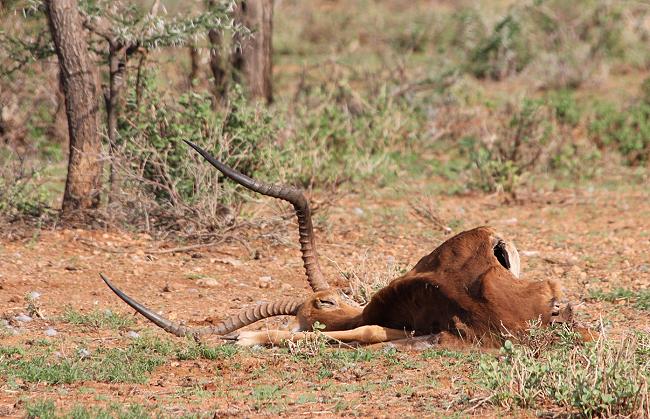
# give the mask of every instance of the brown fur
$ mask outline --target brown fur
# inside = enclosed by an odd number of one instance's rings
[[[448,333],[467,342],[497,343],[498,337],[504,332],[516,332],[525,329],[529,321],[540,320],[545,325],[551,322],[561,296],[560,286],[553,280],[534,282],[519,280],[499,262],[494,253],[494,246],[500,239],[490,227],[480,227],[455,235],[419,261],[411,271],[393,281],[374,295],[369,304],[362,309],[336,290],[320,291],[306,301],[298,314],[300,330],[309,330],[315,321],[325,325],[325,331],[347,330],[365,325],[376,325],[392,329],[410,331],[417,335]],[[323,300],[329,300],[326,305],[321,304]]]

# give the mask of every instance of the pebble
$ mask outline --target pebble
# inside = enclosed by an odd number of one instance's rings
[[[201,286],[208,287],[216,287],[220,286],[220,285],[219,281],[213,278],[202,278],[197,281],[197,284]]]
[[[258,287],[263,289],[270,288],[271,284],[272,278],[271,276],[262,276],[261,278],[260,276],[258,283]]]
[[[360,216],[364,214],[364,210],[361,208],[357,207],[353,209],[355,214]]]
[[[539,256],[541,252],[537,251],[523,250],[519,252],[522,254],[520,255],[527,257],[532,257]]]
[[[283,283],[281,286],[281,290],[284,291],[288,291],[293,289],[292,285],[291,285],[287,283]]]
[[[41,295],[42,294],[36,291],[31,291],[31,292],[27,294],[28,299],[33,300],[37,300]]]
[[[139,333],[138,333],[134,331],[129,331],[127,335],[129,338],[136,339],[140,337]]]
[[[85,348],[82,348],[78,350],[78,354],[80,359],[85,359],[89,358],[91,354],[89,350]]]
[[[32,317],[29,316],[23,313],[21,313],[16,316],[13,318],[17,321],[24,322],[30,322],[33,320]]]
[[[58,333],[54,328],[50,327],[44,331],[45,335],[51,337],[56,336]]]
[[[495,221],[495,223],[506,225],[514,225],[518,223],[518,219],[513,217],[513,218],[498,220]]]

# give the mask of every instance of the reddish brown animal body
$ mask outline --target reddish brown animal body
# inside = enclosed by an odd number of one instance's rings
[[[196,145],[188,143],[225,175],[252,190],[292,202],[298,217],[301,248],[307,278],[314,292],[304,300],[288,299],[258,305],[226,320],[215,326],[204,328],[187,328],[163,318],[124,294],[102,275],[105,282],[120,298],[150,320],[167,331],[179,336],[209,334],[226,335],[263,318],[278,315],[295,315],[299,324],[296,331],[268,331],[240,332],[236,337],[239,344],[273,344],[288,339],[305,338],[315,322],[323,323],[326,336],[348,342],[374,343],[407,339],[414,336],[433,336],[432,342],[457,345],[459,341],[473,343],[496,344],[504,332],[517,332],[525,329],[530,321],[540,321],[544,326],[556,320],[568,321],[571,317],[571,306],[560,309],[561,291],[555,281],[527,281],[519,279],[519,256],[514,245],[502,239],[490,227],[481,227],[461,233],[447,240],[431,253],[420,260],[411,271],[393,281],[376,293],[365,307],[361,307],[339,290],[330,288],[320,270],[317,259],[309,206],[301,192],[290,187],[264,184],[247,177],[222,164]]]

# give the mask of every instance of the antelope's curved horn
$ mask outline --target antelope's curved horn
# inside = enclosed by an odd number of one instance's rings
[[[213,166],[223,173],[226,177],[255,192],[290,202],[293,206],[298,219],[299,233],[299,239],[303,262],[308,281],[313,291],[317,292],[330,288],[320,269],[315,243],[310,207],[308,201],[300,190],[291,186],[270,184],[255,180],[233,169],[219,161],[200,147],[187,140],[183,140],[195,150]]]
[[[296,315],[299,309],[302,304],[302,300],[290,299],[285,299],[272,302],[265,302],[249,308],[220,322],[216,325],[203,327],[192,328],[171,321],[159,315],[133,299],[127,295],[118,288],[104,275],[100,273],[101,278],[106,284],[117,296],[143,316],[164,330],[179,337],[190,336],[196,336],[209,334],[224,335],[268,317],[283,315]]]

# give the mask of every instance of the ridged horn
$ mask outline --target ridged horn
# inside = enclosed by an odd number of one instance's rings
[[[298,220],[300,245],[304,267],[309,283],[314,293],[330,288],[321,270],[318,261],[310,209],[309,204],[303,193],[299,189],[285,185],[275,185],[255,180],[233,169],[219,161],[200,147],[187,140],[183,140],[212,165],[230,179],[255,192],[290,202],[293,206]]]
[[[190,336],[197,336],[210,334],[221,335],[225,335],[246,326],[268,317],[283,315],[296,315],[299,309],[302,304],[302,300],[290,299],[285,299],[272,302],[265,302],[249,308],[220,322],[215,325],[203,327],[191,328],[172,321],[161,316],[144,306],[127,295],[118,288],[104,275],[100,273],[101,278],[106,284],[116,295],[140,314],[164,330],[179,337]]]

